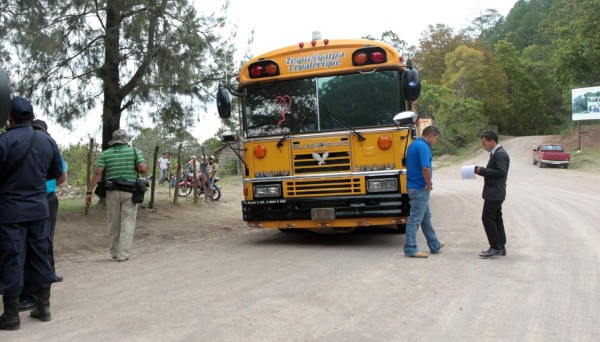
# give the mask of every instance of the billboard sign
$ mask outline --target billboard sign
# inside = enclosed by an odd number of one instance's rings
[[[572,121],[600,119],[600,87],[591,87],[587,88],[572,89]]]

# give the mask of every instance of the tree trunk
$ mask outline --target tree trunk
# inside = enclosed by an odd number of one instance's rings
[[[109,148],[108,143],[112,138],[112,133],[120,127],[121,109],[121,105],[122,99],[119,94],[120,81],[119,72],[120,54],[119,52],[121,16],[121,7],[120,0],[108,0],[106,6],[106,23],[105,46],[105,62],[102,69],[103,79],[104,101],[102,123],[103,121],[102,142],[102,150]]]

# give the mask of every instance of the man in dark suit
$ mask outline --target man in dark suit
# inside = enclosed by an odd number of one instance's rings
[[[498,142],[498,136],[495,132],[487,131],[481,137],[482,144],[485,150],[490,152],[490,158],[486,167],[476,166],[474,172],[484,178],[484,186],[482,195],[484,202],[482,220],[490,247],[487,251],[483,251],[478,255],[483,258],[488,258],[498,255],[506,256],[506,236],[502,216],[502,204],[506,197],[506,183],[510,160],[509,155]]]

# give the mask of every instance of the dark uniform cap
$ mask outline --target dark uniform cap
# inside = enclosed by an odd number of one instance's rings
[[[19,96],[16,96],[11,99],[10,106],[10,113],[14,118],[21,119],[30,119],[34,117],[33,108],[29,100]]]
[[[44,131],[47,131],[48,129],[47,123],[44,120],[38,119],[34,120],[33,119],[32,126],[33,124],[34,128],[38,128]]]

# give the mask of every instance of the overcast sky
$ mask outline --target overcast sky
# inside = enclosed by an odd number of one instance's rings
[[[243,35],[254,28],[255,32],[254,51],[256,55],[284,46],[293,45],[301,41],[310,41],[312,31],[321,31],[323,38],[335,39],[358,38],[369,35],[379,38],[383,32],[391,30],[407,43],[416,45],[421,33],[431,24],[441,23],[454,28],[459,29],[469,25],[471,21],[486,9],[491,8],[496,9],[505,17],[517,0],[461,0],[457,1],[439,0],[417,0],[413,1],[391,0],[384,0],[369,2],[358,2],[327,0],[284,1],[278,0],[231,0],[228,17],[233,22],[238,24],[241,38],[247,38]],[[202,10],[206,1],[196,0],[198,7]]]
[[[458,1],[438,0],[395,1],[385,0],[369,2],[356,2],[332,0],[308,0],[296,1],[274,0],[231,0],[227,18],[238,26],[238,35],[235,43],[239,46],[238,50],[244,50],[250,31],[255,30],[254,43],[251,50],[255,56],[282,47],[296,44],[301,41],[310,42],[313,31],[321,31],[322,38],[335,39],[347,39],[358,38],[369,35],[379,38],[383,32],[391,30],[410,45],[416,45],[421,34],[429,25],[441,23],[454,28],[457,31],[469,25],[471,21],[486,9],[493,8],[506,16],[517,0],[497,0],[493,1],[473,0],[462,0]],[[72,133],[59,128],[42,114],[41,118],[48,121],[51,126],[48,130],[62,147],[77,142],[82,138],[86,143],[92,135],[97,141],[101,141],[100,117],[91,117],[75,124],[75,129]],[[197,113],[201,120],[191,132],[201,142],[214,135],[221,123],[216,114],[216,104],[209,104],[209,114]],[[209,14],[219,10],[224,1],[193,0],[202,14]],[[121,120],[121,127],[127,129],[125,120]]]

